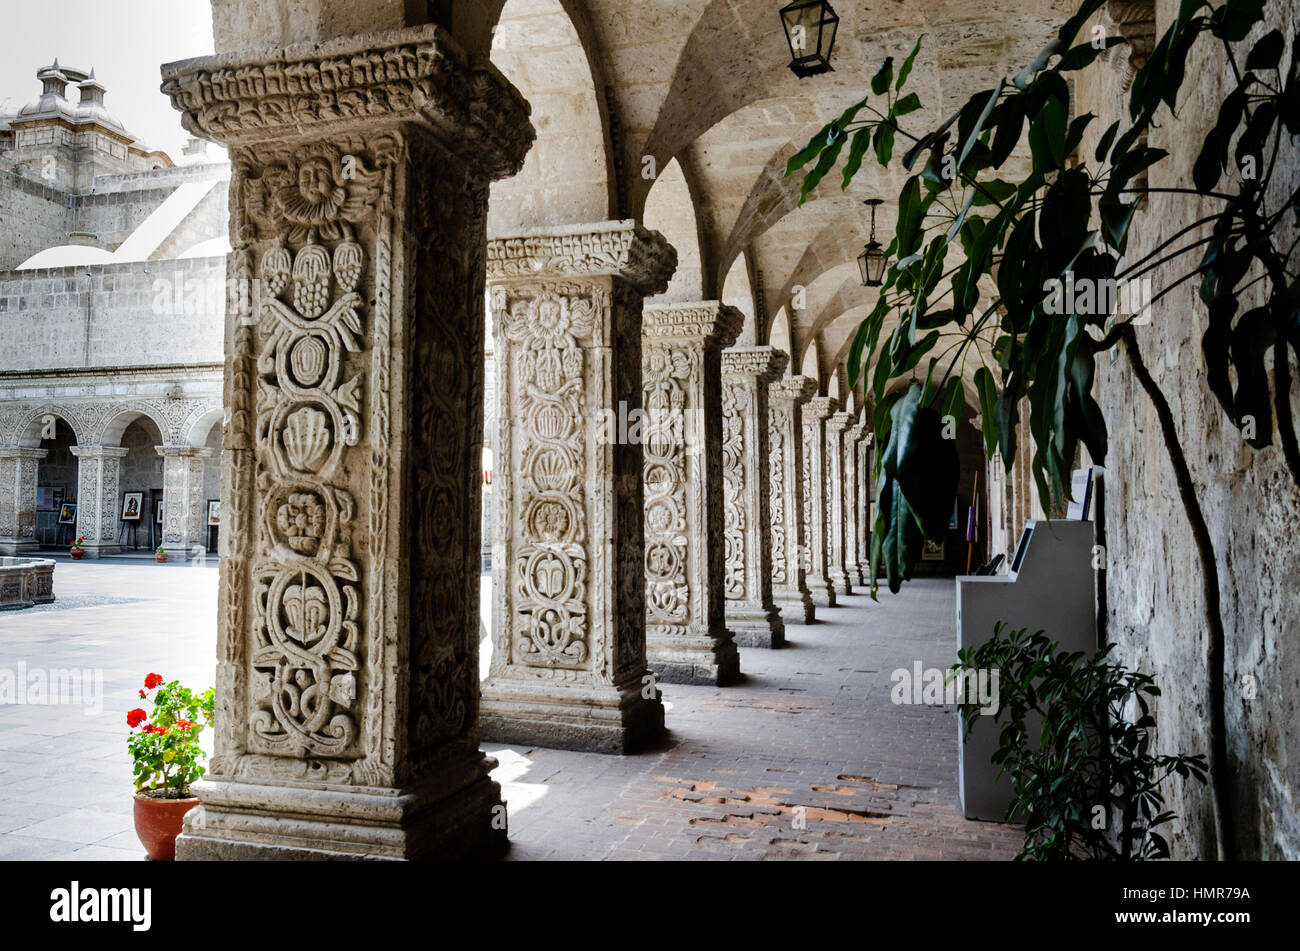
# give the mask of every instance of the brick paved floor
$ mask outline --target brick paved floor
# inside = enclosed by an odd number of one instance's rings
[[[876,605],[863,595],[851,597],[813,626],[791,626],[786,650],[742,650],[743,683],[727,689],[670,685],[664,688],[670,734],[657,749],[631,758],[492,745],[510,814],[511,859],[807,859],[1010,858],[1020,839],[1015,828],[963,820],[957,805],[954,710],[891,704],[889,672],[919,660],[926,666],[947,667],[954,642],[953,582],[923,578]],[[81,667],[102,672],[103,695],[83,705],[0,705],[0,859],[139,859],[142,852],[133,832],[124,711],[137,704],[138,681],[151,670],[201,686],[211,682],[215,640],[216,569],[124,558],[74,564],[64,558],[56,571],[56,604],[0,616],[0,673]]]

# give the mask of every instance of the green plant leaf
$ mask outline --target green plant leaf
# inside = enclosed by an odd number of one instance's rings
[[[893,57],[886,57],[871,80],[871,90],[877,96],[885,94],[894,78]]]
[[[896,91],[901,91],[909,76],[925,35],[923,32],[917,38],[912,49],[901,65],[895,87]],[[898,116],[905,113],[897,112]]]

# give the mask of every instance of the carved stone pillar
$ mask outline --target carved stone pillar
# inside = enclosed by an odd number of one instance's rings
[[[833,414],[826,419],[827,499],[827,576],[838,592],[847,595],[853,594],[852,579],[848,570],[847,541],[850,537],[846,508],[848,485],[846,474],[846,429],[854,422],[850,414],[842,411]]]
[[[35,536],[37,472],[39,461],[47,455],[47,450],[32,448],[10,446],[0,448],[0,555],[13,556],[34,550],[38,547]]]
[[[70,450],[79,460],[76,535],[86,538],[82,545],[89,560],[120,552],[120,547],[117,542],[117,531],[120,520],[119,474],[121,461],[128,453],[127,448],[92,445],[72,446]]]
[[[645,439],[645,568],[647,647],[650,666],[662,681],[724,685],[734,683],[739,674],[739,655],[731,631],[726,627],[721,398],[721,350],[735,341],[744,317],[736,308],[712,301],[647,307],[642,328],[645,405],[647,420]]]
[[[660,737],[664,710],[647,669],[643,553],[642,448],[635,432],[641,405],[641,316],[643,296],[663,291],[675,266],[675,252],[660,235],[623,221],[563,227],[489,242],[488,266],[496,344],[498,411],[496,438],[493,652],[481,710],[482,736],[495,741],[614,753],[630,752]]]
[[[854,420],[845,428],[843,444],[844,474],[844,527],[845,569],[851,584],[861,585],[866,583],[859,565],[859,548],[860,530],[859,487],[860,483],[858,446],[865,428]]]
[[[780,648],[785,642],[784,623],[772,597],[772,540],[768,385],[784,371],[789,358],[782,352],[767,346],[723,351],[722,374],[724,513],[726,622],[740,647]]]
[[[815,382],[806,376],[781,378],[769,386],[769,437],[770,513],[772,544],[772,597],[785,623],[812,623],[815,619],[815,606],[807,585],[806,572],[806,553],[805,500],[803,454],[803,408],[816,389]]]
[[[485,225],[489,181],[517,172],[532,136],[523,99],[493,70],[473,66],[443,31],[431,25],[292,47],[255,60],[230,54],[163,66],[164,86],[189,131],[228,146],[232,165],[226,344],[224,457],[214,757],[176,848],[181,859],[408,858],[459,856],[505,845],[505,812],[477,734]]]
[[[813,397],[803,408],[802,450],[804,495],[803,504],[805,530],[804,565],[807,586],[815,604],[824,607],[834,607],[836,603],[836,588],[828,578],[828,497],[826,419],[837,409],[837,401],[828,397]]]
[[[164,505],[162,545],[169,554],[173,553],[187,558],[196,545],[206,549],[206,516],[204,492],[205,460],[213,454],[211,450],[186,446],[159,446],[155,449],[163,459],[163,497]]]
[[[854,445],[856,476],[854,488],[854,502],[856,517],[855,549],[859,582],[865,586],[870,584],[870,542],[872,527],[872,514],[869,502],[872,479],[872,466],[871,447],[873,436],[870,425],[859,425],[860,435]]]

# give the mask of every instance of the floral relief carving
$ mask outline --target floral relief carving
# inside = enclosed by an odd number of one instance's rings
[[[722,452],[724,531],[725,596],[729,599],[743,599],[747,596],[746,573],[746,508],[743,495],[745,488],[744,414],[747,398],[745,386],[740,383],[724,383],[722,388],[723,432]]]
[[[644,451],[645,553],[647,635],[667,635],[685,631],[691,620],[690,596],[687,570],[689,553],[687,502],[687,435],[685,428],[688,395],[699,376],[701,355],[698,349],[648,345],[643,348],[643,403],[646,419]]]
[[[512,352],[523,440],[518,472],[519,544],[513,564],[514,577],[513,644],[518,660],[529,666],[553,668],[584,668],[589,657],[587,603],[588,565],[585,491],[584,355],[578,339],[591,336],[596,316],[592,301],[543,284],[533,292],[514,301],[501,327],[505,336],[516,348]]]

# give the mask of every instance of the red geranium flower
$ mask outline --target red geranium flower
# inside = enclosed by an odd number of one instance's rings
[[[145,698],[146,696],[146,691],[142,689],[138,691],[141,698]]]
[[[134,728],[147,718],[146,712],[142,709],[137,708],[128,712],[127,717],[127,722],[129,727]]]
[[[194,724],[190,721],[185,719],[181,719],[176,722],[175,726],[182,732],[189,732],[192,728]]]
[[[156,673],[149,673],[144,680],[144,685],[146,689],[152,689],[163,683],[164,681],[163,677]]]

